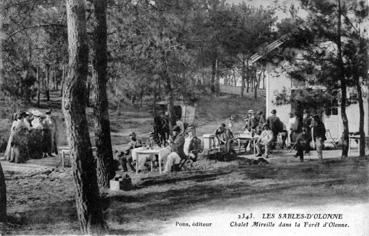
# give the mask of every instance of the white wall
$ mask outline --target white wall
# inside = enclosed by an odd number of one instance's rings
[[[341,110],[342,109],[338,108],[338,115],[325,116],[323,117],[325,125],[326,125],[326,129],[329,129],[333,137],[333,138],[337,139],[340,138],[343,131],[342,121],[341,116]],[[346,113],[348,118],[349,124],[349,131],[352,132],[358,132],[359,130],[359,106],[357,102],[356,104],[352,104],[347,107],[346,109]],[[367,132],[368,128],[368,121],[367,117],[369,113],[368,112],[368,104],[367,99],[364,99],[364,110],[365,114],[364,121],[364,131]],[[369,134],[366,133],[367,137]]]
[[[272,73],[267,73],[266,82],[266,113],[269,117],[271,110],[275,109],[282,122],[286,124],[288,123],[289,113],[291,110],[291,104],[279,105],[273,104],[273,101],[275,101],[275,93],[282,91],[284,87],[290,90],[292,86],[291,80],[285,73],[281,73],[276,76],[276,73],[270,72]],[[343,130],[342,126],[341,111],[340,107],[338,107],[338,115],[326,116],[324,113],[323,120],[326,127],[330,132],[332,138],[338,140],[341,136]],[[358,103],[349,105],[346,109],[346,112],[348,117],[349,125],[349,132],[359,132],[359,107]],[[366,136],[369,136],[368,131],[368,120],[367,118],[369,114],[368,107],[368,102],[367,98],[364,98],[364,108],[365,112],[364,125],[364,129],[366,133]]]
[[[266,74],[266,116],[268,117],[273,109],[277,110],[277,115],[284,124],[287,125],[289,117],[289,113],[291,112],[291,104],[279,105],[274,104],[275,100],[275,95],[276,93],[280,93],[285,88],[288,90],[292,89],[291,88],[291,82],[290,78],[283,73],[280,73],[277,77],[275,73],[268,71]]]

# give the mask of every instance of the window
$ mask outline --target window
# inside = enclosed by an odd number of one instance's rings
[[[338,100],[336,97],[335,99],[326,105],[325,109],[325,113],[327,116],[331,116],[331,115],[335,116],[338,115]]]

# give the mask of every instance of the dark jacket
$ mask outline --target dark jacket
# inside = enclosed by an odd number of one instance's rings
[[[185,157],[184,148],[185,139],[183,135],[184,134],[178,134],[175,138],[173,142],[171,144],[171,150],[172,152],[176,152],[181,158],[183,158]]]
[[[193,137],[189,146],[189,152],[196,153],[200,152],[201,150],[201,140],[199,138],[195,137]]]
[[[302,147],[309,144],[309,134],[307,133],[303,134],[305,133],[301,133],[297,136],[296,141],[296,146],[298,147]]]
[[[191,140],[189,147],[189,153],[193,153],[195,157],[196,160],[198,153],[202,152],[201,151],[201,140],[199,138],[195,137],[194,136]]]
[[[318,137],[322,138],[324,142],[325,139],[326,141],[326,135],[325,137],[326,131],[325,126],[323,122],[319,121],[318,123],[317,121],[313,128],[314,141],[317,137]]]
[[[277,134],[282,131],[283,131],[283,124],[280,120],[279,117],[275,116],[271,116],[267,118],[267,122],[266,123],[270,126],[268,127],[272,130],[273,134]]]
[[[247,124],[246,123],[246,127],[250,132],[251,130],[252,129],[256,129],[256,128],[258,125],[258,119],[257,121],[256,117],[251,117],[250,119],[249,117]]]

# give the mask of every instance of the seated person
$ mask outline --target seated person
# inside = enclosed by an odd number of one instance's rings
[[[193,135],[193,131],[191,128],[187,133],[187,137],[185,138],[184,149],[184,154],[191,159],[191,160],[196,161],[199,150],[200,152],[201,140],[199,139]]]
[[[228,128],[226,126],[223,122],[220,127],[218,127],[217,131],[216,129],[215,136],[219,146],[223,146],[224,144],[225,152],[230,152],[230,147],[233,137],[234,137],[232,131]]]
[[[135,169],[132,163],[133,161],[133,155],[132,150],[142,147],[142,142],[139,140],[138,140],[136,135],[135,132],[131,132],[129,136],[130,138],[130,142],[128,143],[128,147],[124,152],[119,155],[119,159],[120,161],[124,172],[127,172],[128,170],[128,166],[130,167],[131,171],[135,172]]]
[[[304,151],[307,153],[309,153],[310,149],[309,139],[309,135],[306,128],[304,126],[302,129],[302,133],[299,134],[296,139],[296,148],[297,152],[295,155],[296,159],[298,157],[300,157],[300,161],[303,162],[304,156]]]
[[[164,173],[170,172],[171,171],[173,166],[179,164],[182,158],[185,158],[184,147],[184,145],[185,141],[184,136],[181,132],[181,128],[179,126],[175,126],[173,129],[173,134],[172,141],[170,141],[170,148],[171,152],[168,156],[166,161]]]
[[[226,143],[225,136],[226,130],[226,126],[223,122],[216,130],[215,132],[215,136],[218,143],[218,145],[222,145]]]
[[[177,120],[176,123],[176,127],[177,125],[180,129],[180,133],[184,133],[185,131],[185,125],[181,120]]]
[[[257,156],[258,157],[262,156],[262,149],[264,146],[265,150],[265,157],[268,158],[270,148],[272,144],[273,140],[273,133],[268,124],[266,124],[263,126],[263,130],[256,142]]]

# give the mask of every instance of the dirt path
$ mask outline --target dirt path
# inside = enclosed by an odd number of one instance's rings
[[[336,159],[327,160],[323,162],[312,160],[300,164],[294,157],[288,163],[282,158],[275,156],[271,164],[260,166],[249,165],[243,158],[227,163],[202,160],[198,163],[204,167],[193,171],[174,173],[169,175],[149,174],[141,174],[133,179],[136,184],[135,190],[129,191],[110,192],[108,196],[103,202],[106,218],[112,234],[160,234],[164,233],[173,226],[173,222],[189,216],[195,216],[200,219],[207,212],[216,212],[220,214],[226,214],[242,209],[254,208],[258,206],[268,206],[279,207],[283,206],[300,207],[308,207],[314,205],[324,206],[333,202],[339,202],[343,204],[366,203],[369,191],[368,184],[368,161],[364,159],[351,159],[343,161]],[[5,175],[7,179],[9,210],[11,218],[11,223],[4,233],[33,234],[79,233],[73,198],[73,183],[70,170],[54,170],[50,167],[43,167],[38,170],[40,174],[35,174],[33,167],[20,167],[16,170],[4,164]]]

